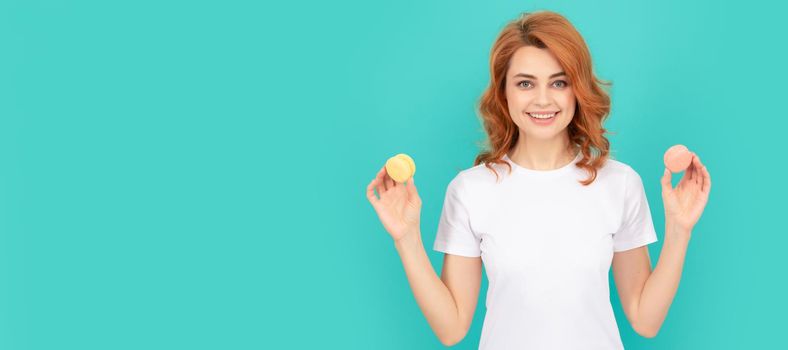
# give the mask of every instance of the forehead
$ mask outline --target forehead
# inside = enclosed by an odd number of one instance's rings
[[[560,72],[562,68],[556,57],[547,49],[542,49],[532,46],[524,46],[517,50],[511,59],[507,76],[512,76],[518,73],[525,73],[534,75],[539,78],[547,79],[551,75],[555,73]]]

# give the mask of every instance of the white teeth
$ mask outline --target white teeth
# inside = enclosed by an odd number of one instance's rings
[[[542,119],[548,119],[553,117],[557,113],[547,114],[537,114],[527,113],[531,116],[535,118]]]

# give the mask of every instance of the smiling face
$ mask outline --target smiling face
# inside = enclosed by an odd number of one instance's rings
[[[505,89],[509,113],[513,121],[519,128],[522,135],[533,140],[538,139],[546,141],[568,137],[567,127],[570,123],[575,113],[576,99],[567,77],[555,56],[547,49],[542,49],[532,46],[525,46],[518,49],[511,59],[509,68],[506,74],[506,85]]]

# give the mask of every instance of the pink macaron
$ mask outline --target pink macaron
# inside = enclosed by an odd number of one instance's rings
[[[665,152],[664,157],[664,161],[665,165],[671,172],[676,173],[680,172],[688,168],[692,161],[694,154],[688,150],[686,146],[678,144],[671,147]]]

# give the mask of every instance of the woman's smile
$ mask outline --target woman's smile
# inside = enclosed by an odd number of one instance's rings
[[[537,125],[548,125],[552,124],[557,117],[560,112],[553,113],[547,114],[526,113],[529,117],[532,122]]]

